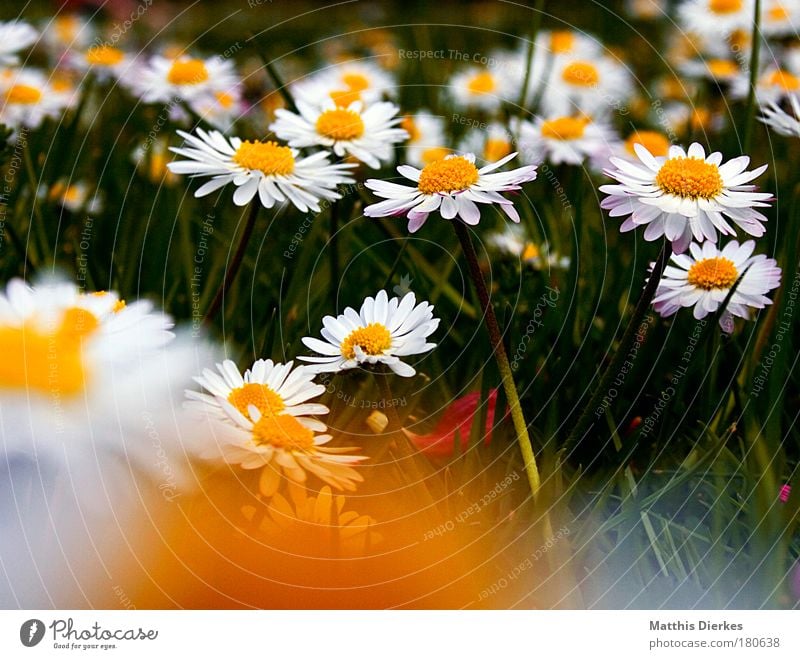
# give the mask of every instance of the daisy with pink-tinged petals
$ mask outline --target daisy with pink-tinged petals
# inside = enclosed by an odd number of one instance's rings
[[[644,225],[644,239],[654,241],[664,236],[671,242],[674,253],[683,253],[692,240],[717,242],[717,234],[736,235],[731,222],[750,235],[758,237],[764,235],[766,218],[757,208],[768,207],[773,195],[756,191],[756,186],[749,183],[766,171],[767,164],[748,172],[749,157],[743,155],[722,164],[722,154],[716,151],[707,156],[701,144],[693,143],[686,152],[681,146],[671,146],[666,157],[654,157],[641,143],[633,146],[640,163],[614,157],[609,158],[613,167],[604,172],[619,183],[600,187],[600,191],[608,195],[601,204],[611,217],[628,216],[621,226],[623,233]]]
[[[458,216],[465,224],[478,225],[481,214],[478,204],[497,204],[512,221],[519,223],[520,219],[512,201],[502,196],[501,192],[521,190],[521,185],[536,178],[536,166],[530,165],[503,172],[494,171],[517,156],[516,152],[480,169],[476,168],[474,154],[454,155],[430,163],[420,170],[408,165],[399,166],[396,171],[416,184],[416,188],[376,179],[368,179],[365,186],[386,200],[366,207],[363,214],[368,217],[379,217],[404,215],[409,219],[408,231],[414,233],[423,226],[430,213],[438,211],[442,218],[450,220]]]

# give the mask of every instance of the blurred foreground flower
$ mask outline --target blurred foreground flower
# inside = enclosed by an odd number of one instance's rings
[[[659,284],[653,303],[656,310],[663,316],[670,316],[682,307],[694,307],[694,317],[699,320],[716,311],[738,279],[743,277],[719,321],[724,331],[729,332],[733,331],[733,316],[748,318],[750,308],[760,309],[772,303],[764,294],[780,286],[781,272],[776,261],[762,254],[751,256],[756,242],[751,240],[740,245],[737,241],[730,241],[722,250],[708,240],[702,244],[692,243],[689,248],[690,254],[672,255],[672,264],[666,268]]]
[[[515,157],[517,153],[511,153],[500,160],[479,169],[475,165],[475,156],[471,154],[450,156],[427,165],[421,170],[405,164],[396,169],[399,173],[418,185],[411,187],[377,179],[368,179],[365,185],[386,200],[364,208],[364,215],[368,217],[381,217],[405,214],[409,220],[408,229],[412,234],[422,227],[431,212],[439,212],[442,218],[450,220],[459,216],[466,224],[475,225],[479,223],[481,214],[478,204],[497,204],[512,221],[519,222],[520,218],[512,202],[499,193],[521,189],[521,185],[536,178],[536,166],[530,165],[503,172],[491,173]]]
[[[425,339],[438,328],[439,319],[433,317],[433,305],[426,302],[417,303],[414,293],[407,293],[402,299],[395,297],[388,299],[386,291],[382,290],[374,297],[366,297],[359,312],[350,307],[337,317],[327,316],[323,318],[322,340],[306,336],[302,340],[307,347],[324,356],[299,356],[300,360],[313,363],[312,369],[319,373],[347,370],[363,364],[384,364],[399,376],[410,377],[416,373],[415,369],[399,358],[428,352],[436,346]]]
[[[432,457],[448,457],[456,451],[456,437],[459,437],[459,452],[464,452],[467,448],[480,401],[480,391],[475,391],[455,400],[447,407],[430,433],[424,434],[417,434],[403,427],[403,431],[419,450]],[[495,387],[489,391],[486,401],[486,418],[485,431],[482,435],[486,446],[491,440],[491,431],[494,426],[495,412],[498,391]]]

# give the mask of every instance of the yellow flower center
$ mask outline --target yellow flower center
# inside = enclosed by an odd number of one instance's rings
[[[738,273],[734,264],[731,260],[724,257],[714,257],[700,260],[693,264],[688,272],[688,283],[694,286],[705,290],[728,289],[735,283],[738,277]]]
[[[319,117],[316,122],[316,128],[317,132],[324,136],[337,140],[351,140],[359,138],[363,135],[365,128],[363,121],[358,113],[342,108],[331,109],[324,111]]]
[[[480,177],[476,166],[461,155],[431,162],[422,169],[417,189],[426,194],[447,193],[463,190],[476,183]]]
[[[340,78],[350,91],[359,92],[369,89],[370,83],[366,76],[356,73],[347,73]]]
[[[245,169],[258,170],[268,176],[277,175],[289,176],[294,170],[295,160],[289,147],[279,145],[273,141],[262,142],[244,140],[232,157],[233,161]]]
[[[648,131],[636,131],[629,136],[625,143],[625,147],[628,152],[635,155],[634,145],[638,143],[645,147],[653,156],[666,156],[670,147],[670,143],[667,137],[661,133],[656,131]]]
[[[3,357],[0,361],[0,387],[7,389],[33,390],[58,396],[75,394],[83,390],[87,377],[82,351],[82,340],[96,332],[101,323],[90,311],[75,307],[66,310],[58,327],[49,331],[34,326],[8,327],[0,328],[0,353]]]
[[[535,259],[540,256],[540,250],[535,244],[531,243],[527,243],[523,251],[522,256],[522,260],[526,261]]]
[[[201,59],[179,59],[174,61],[168,73],[167,78],[170,83],[177,85],[190,85],[199,84],[205,82],[209,79],[209,73],[205,64]]]
[[[497,161],[511,153],[511,145],[506,139],[494,139],[490,138],[486,140],[484,148],[484,157],[486,161],[491,162]]]
[[[245,416],[249,418],[248,406],[252,405],[256,407],[263,416],[268,416],[277,415],[285,409],[285,404],[282,397],[267,385],[258,383],[247,383],[242,386],[232,390],[228,397],[228,401],[235,407]]]
[[[487,71],[483,71],[472,77],[467,84],[467,88],[470,93],[474,95],[485,95],[494,91],[496,87],[496,83],[492,74]]]
[[[582,137],[589,122],[588,118],[582,117],[562,117],[543,122],[541,129],[542,136],[546,138],[558,140],[574,140]]]
[[[42,97],[42,92],[37,88],[29,85],[21,84],[13,84],[6,92],[6,101],[10,103],[30,105],[38,103]]]
[[[303,425],[293,416],[285,414],[270,416],[262,416],[260,420],[254,424],[252,430],[253,440],[256,445],[265,445],[292,451],[311,451],[314,447],[314,435],[312,431]]]
[[[767,85],[778,87],[785,91],[797,91],[800,87],[800,78],[784,70],[776,70],[767,76],[765,81]]]
[[[656,176],[656,183],[660,189],[666,193],[684,198],[699,199],[697,198],[710,199],[721,193],[723,187],[723,182],[717,166],[698,158],[684,157],[668,159],[663,165]]]
[[[445,147],[432,147],[422,150],[421,159],[425,166],[432,163],[443,159],[450,155],[450,150]]]
[[[368,325],[352,331],[341,344],[341,353],[347,359],[355,359],[355,346],[359,346],[362,351],[368,355],[378,355],[382,354],[391,347],[391,335],[388,329],[382,323],[372,323]]]
[[[790,18],[790,12],[784,5],[778,4],[769,9],[767,13],[768,19],[772,21],[779,22],[787,20]]]
[[[709,7],[712,12],[719,14],[726,14],[738,12],[743,8],[743,0],[709,0]]]
[[[596,86],[599,82],[600,76],[597,68],[589,62],[583,61],[575,61],[566,66],[562,72],[562,77],[565,82],[572,85],[588,87]]]
[[[216,92],[215,97],[220,106],[224,109],[229,109],[233,106],[234,102],[234,96],[226,92]]]
[[[124,54],[121,50],[107,45],[100,45],[92,47],[88,50],[85,56],[86,61],[89,65],[96,66],[112,66],[118,64],[123,60]]]
[[[707,67],[712,76],[719,78],[722,77],[732,76],[737,74],[739,70],[737,64],[731,60],[721,59],[712,59],[707,62]]]
[[[556,54],[565,54],[571,52],[574,47],[575,36],[573,32],[568,30],[561,30],[557,31],[552,31],[550,38],[550,47],[552,52]]]
[[[54,24],[55,32],[59,41],[63,43],[70,43],[72,42],[80,27],[80,23],[77,17],[73,15],[62,15],[55,18]]]
[[[337,107],[344,108],[348,107],[352,103],[361,99],[360,92],[352,89],[348,89],[344,90],[334,90],[329,93],[330,98],[333,100]]]
[[[403,117],[400,126],[403,129],[409,134],[409,141],[413,142],[419,139],[421,136],[420,132],[412,116],[408,115]]]

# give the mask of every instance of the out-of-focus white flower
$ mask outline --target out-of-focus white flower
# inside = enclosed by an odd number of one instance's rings
[[[455,74],[448,83],[449,92],[456,106],[460,108],[476,108],[489,112],[496,110],[504,102],[515,102],[519,93],[519,88],[514,85],[513,78],[507,70],[503,70],[498,67],[470,67]]]
[[[451,150],[446,147],[447,141],[444,129],[444,122],[442,117],[433,115],[423,110],[413,115],[404,116],[399,126],[408,133],[409,139],[405,148],[405,155],[408,163],[417,167],[423,167],[431,162],[442,159],[451,154]]]
[[[71,102],[71,96],[55,89],[39,70],[22,69],[0,77],[0,122],[14,128],[24,127],[36,129],[46,117],[57,118]]]
[[[217,93],[229,93],[240,85],[233,62],[219,57],[201,58],[182,56],[173,59],[155,54],[147,63],[130,70],[120,80],[125,84],[146,103],[169,102],[176,98],[186,102],[196,101],[202,97],[214,98]]]
[[[728,38],[737,31],[749,31],[754,15],[753,0],[684,0],[678,10],[681,26],[685,32],[696,34],[708,40]]]
[[[547,118],[537,117],[533,122],[523,121],[518,125],[519,147],[525,161],[539,163],[545,161],[556,165],[560,164],[581,165],[587,160],[602,162],[611,152],[618,141],[612,129],[604,124],[594,122],[589,116],[555,116]]]
[[[21,21],[13,21],[11,22],[0,22],[0,65],[5,66],[14,65],[19,62],[18,52],[34,44],[38,38],[39,34],[35,28],[29,24]]]
[[[514,149],[513,136],[504,125],[497,122],[491,122],[485,129],[474,128],[469,130],[459,145],[459,151],[463,153],[476,153],[476,159],[483,164],[498,161],[510,154]]]
[[[322,105],[330,101],[341,107],[347,107],[355,101],[361,101],[367,105],[387,99],[393,99],[396,95],[396,82],[393,75],[374,63],[367,61],[348,61],[334,65],[293,84],[291,90],[294,96],[309,105]]]
[[[549,244],[545,242],[540,246],[528,239],[522,225],[506,225],[503,231],[489,235],[488,242],[503,253],[518,259],[523,263],[532,267],[537,270],[568,269],[570,264],[570,257],[562,256],[551,250]]]

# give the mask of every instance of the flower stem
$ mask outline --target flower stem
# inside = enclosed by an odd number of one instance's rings
[[[671,254],[671,249],[666,241],[647,283],[635,306],[634,312],[627,326],[614,356],[611,362],[604,371],[596,388],[569,435],[564,446],[565,450],[576,442],[581,441],[590,425],[590,417],[592,412],[597,409],[602,397],[606,394],[612,379],[617,375],[624,359],[628,356],[637,332],[654,297],[657,287]]]
[[[479,300],[484,313],[484,320],[489,336],[490,342],[498,367],[509,406],[532,495],[536,501],[541,485],[541,481],[519,397],[513,378],[513,374],[502,339],[502,335],[499,326],[480,267],[475,249],[467,225],[455,218],[452,222],[462,247]]]
[[[751,50],[751,54],[749,64],[749,90],[745,117],[744,134],[742,142],[742,149],[744,153],[748,153],[752,139],[753,130],[755,121],[756,99],[756,90],[758,82],[759,55],[760,53],[760,30],[761,0],[755,0]]]
[[[340,204],[341,199],[336,199],[331,203],[329,248],[330,258],[330,291],[332,308],[336,308],[336,303],[339,286],[340,271],[339,266],[339,236],[338,238],[339,226]]]
[[[248,215],[244,229],[236,251],[230,263],[223,276],[223,280],[205,316],[204,321],[206,324],[210,323],[219,311],[230,288],[240,268],[243,261],[247,246],[252,235],[260,208],[260,203],[257,197],[251,203]]]

